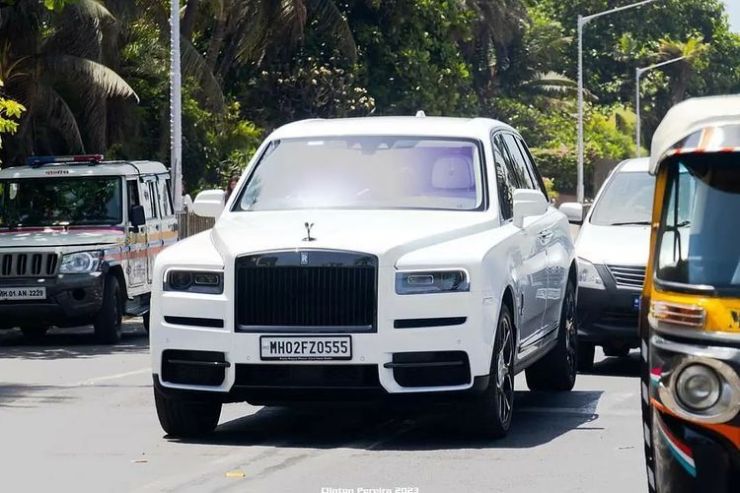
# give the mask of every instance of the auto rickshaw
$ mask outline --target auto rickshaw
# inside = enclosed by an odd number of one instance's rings
[[[710,492],[740,492],[740,305],[740,99],[740,95],[692,99],[679,104],[670,110],[653,137],[649,171],[657,176],[652,218],[651,249],[640,306],[640,327],[642,358],[641,387],[643,424],[649,490],[657,493]]]

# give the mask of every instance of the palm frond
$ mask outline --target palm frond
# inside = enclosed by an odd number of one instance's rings
[[[357,48],[352,31],[346,18],[339,9],[333,0],[307,0],[308,10],[312,17],[318,20],[320,30],[324,30],[334,34],[338,43],[338,47],[343,54],[354,61],[357,55]]]
[[[201,83],[201,90],[203,95],[217,112],[223,112],[225,107],[225,100],[223,92],[219,83],[216,79],[213,73],[209,70],[203,57],[197,50],[192,43],[183,37],[181,37],[181,66],[183,75],[187,77],[192,77]]]
[[[81,134],[76,117],[67,103],[53,88],[47,85],[39,85],[37,107],[34,117],[39,123],[52,128],[65,139],[70,152],[85,152]]]
[[[102,64],[88,59],[70,55],[46,55],[40,58],[48,77],[55,79],[61,79],[74,83],[80,83],[100,92],[103,96],[112,97],[134,97],[139,103],[139,97],[127,82],[114,71]]]

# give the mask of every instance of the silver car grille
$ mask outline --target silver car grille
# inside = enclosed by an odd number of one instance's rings
[[[638,266],[627,266],[607,265],[607,266],[615,281],[618,287],[625,287],[642,289],[644,283],[646,268]]]
[[[39,252],[37,253],[0,253],[0,278],[19,277],[51,277],[56,274],[58,266],[58,254],[51,252]]]

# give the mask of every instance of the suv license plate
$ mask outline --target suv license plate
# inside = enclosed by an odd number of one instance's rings
[[[262,360],[352,360],[352,342],[350,336],[261,336],[260,341],[260,356]]]
[[[46,287],[35,287],[31,288],[27,287],[9,287],[7,288],[0,288],[0,301],[14,301],[37,300],[41,300],[46,299]]]

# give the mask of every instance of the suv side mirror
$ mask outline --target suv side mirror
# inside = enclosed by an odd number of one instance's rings
[[[146,220],[144,207],[141,205],[132,205],[129,211],[129,220],[132,226],[137,228],[146,224]]]
[[[196,198],[193,204],[193,210],[196,215],[203,217],[211,217],[216,218],[221,215],[225,205],[225,192],[222,190],[207,190],[199,193]]]
[[[575,202],[566,202],[560,205],[559,210],[565,214],[571,224],[582,225],[584,218],[584,208],[582,204]]]
[[[520,189],[516,189],[513,193],[513,222],[517,227],[522,228],[525,217],[537,216],[545,214],[548,208],[548,201],[540,190]]]

